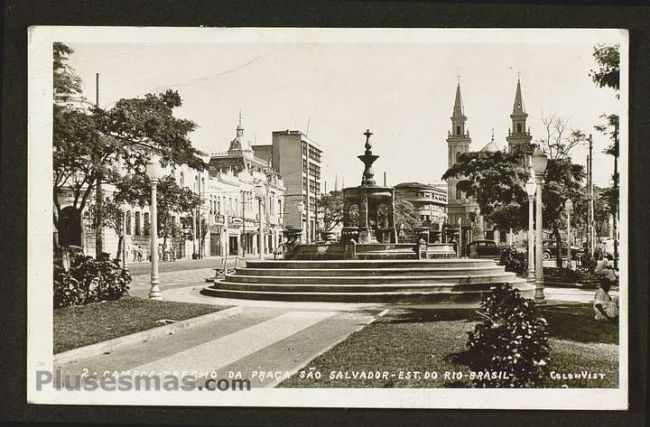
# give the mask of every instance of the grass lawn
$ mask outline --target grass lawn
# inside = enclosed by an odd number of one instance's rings
[[[118,300],[64,308],[54,310],[54,354],[152,328],[163,325],[160,320],[166,319],[179,321],[222,310],[228,307],[203,304],[194,304],[165,301],[158,301],[132,297],[126,297]]]
[[[301,378],[298,373],[282,383],[279,387],[371,387],[376,388],[399,387],[472,387],[469,379],[444,378],[444,372],[470,372],[469,367],[463,364],[458,356],[466,350],[467,333],[473,329],[478,317],[473,310],[448,309],[434,310],[412,310],[393,310],[376,322],[353,334],[346,340],[310,362],[305,368],[313,368],[322,375],[320,380]],[[604,379],[584,380],[548,379],[545,387],[616,387],[618,382],[618,325],[594,321],[591,305],[579,305],[543,307],[544,312],[550,326],[551,359],[549,363],[550,370],[560,373],[579,373],[583,371],[606,374]],[[390,372],[388,378],[374,379],[335,378],[337,373],[347,371],[351,378],[354,372],[383,371]],[[406,371],[420,371],[421,378],[406,378]],[[437,379],[424,379],[424,372],[438,372]],[[331,371],[335,373],[334,379],[330,377]],[[400,370],[404,376],[399,378]]]

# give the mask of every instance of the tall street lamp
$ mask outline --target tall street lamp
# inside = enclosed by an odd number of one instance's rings
[[[544,181],[544,174],[547,166],[548,160],[547,156],[542,152],[539,146],[538,146],[532,156],[531,162],[533,171],[535,175],[536,187],[536,234],[535,238],[536,242],[535,283],[535,301],[540,304],[545,302],[544,291],[543,256],[542,227],[543,227],[542,208],[543,207],[542,196]]]
[[[571,247],[571,229],[570,224],[571,216],[571,212],[573,208],[573,203],[571,199],[567,199],[565,203],[565,207],[567,214],[567,264],[570,268],[572,266]]]
[[[256,198],[258,198],[259,206],[259,214],[258,247],[259,260],[264,260],[264,243],[263,206],[263,200],[266,195],[266,188],[262,185],[256,185],[254,189]]]
[[[148,163],[146,168],[146,172],[151,182],[151,202],[150,206],[151,228],[151,279],[149,297],[151,299],[158,300],[162,300],[161,291],[159,285],[158,258],[158,241],[157,218],[157,184],[159,179],[162,175],[162,169],[158,158],[154,155]]]
[[[458,237],[459,235],[458,242],[458,258],[461,258],[463,253],[463,237],[462,222],[462,218],[458,218],[458,226],[459,230]]]
[[[300,229],[300,240],[302,243],[303,225],[303,221],[302,217],[305,210],[305,208],[304,204],[301,200],[296,206],[296,209],[299,217]]]
[[[533,210],[534,206],[534,198],[536,191],[536,185],[531,172],[531,175],[526,183],[525,187],[528,198],[529,205],[528,224],[528,272],[527,281],[530,283],[534,283],[535,279],[534,242],[535,241],[534,230],[534,214]]]

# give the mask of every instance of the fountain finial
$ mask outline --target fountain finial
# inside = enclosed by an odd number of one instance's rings
[[[365,147],[367,151],[370,150],[371,150],[372,146],[370,142],[370,136],[374,135],[373,134],[368,128],[364,134],[366,136],[366,140]]]
[[[362,180],[362,185],[375,185],[374,174],[371,167],[374,162],[379,156],[373,155],[372,150],[372,146],[370,142],[370,136],[374,134],[372,133],[368,128],[364,134],[366,136],[365,149],[366,149],[364,154],[357,157],[364,163],[365,168],[364,169]]]

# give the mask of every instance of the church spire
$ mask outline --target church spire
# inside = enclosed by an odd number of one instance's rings
[[[459,119],[464,118],[464,109],[462,101],[462,97],[461,93],[460,82],[458,82],[456,91],[455,100],[452,119]]]
[[[525,114],[525,110],[524,108],[521,90],[521,86],[520,79],[518,78],[515,97],[513,108],[513,115],[524,114]]]
[[[455,99],[454,104],[453,113],[451,117],[452,125],[452,131],[450,132],[450,136],[463,138],[470,136],[465,130],[465,123],[467,119],[464,112],[464,108],[462,100],[461,90],[459,81],[457,85]]]
[[[510,115],[511,121],[511,127],[507,138],[509,151],[512,152],[518,147],[523,147],[526,151],[532,139],[529,129],[528,131],[526,122],[528,115],[525,110],[523,100],[520,78],[518,77],[512,115]]]
[[[238,137],[242,137],[244,128],[242,126],[242,115],[241,108],[239,112],[239,117],[237,129],[236,130],[236,134]]]

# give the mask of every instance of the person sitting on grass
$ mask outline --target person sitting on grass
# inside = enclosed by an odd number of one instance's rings
[[[610,321],[615,322],[618,318],[618,302],[616,297],[612,298],[609,294],[610,287],[610,283],[607,279],[600,282],[600,288],[595,295],[593,306],[596,314],[594,319],[601,321]]]
[[[613,266],[609,262],[602,254],[597,257],[596,264],[594,268],[594,272],[600,281],[607,281],[610,287],[616,283],[617,279],[617,273]]]

